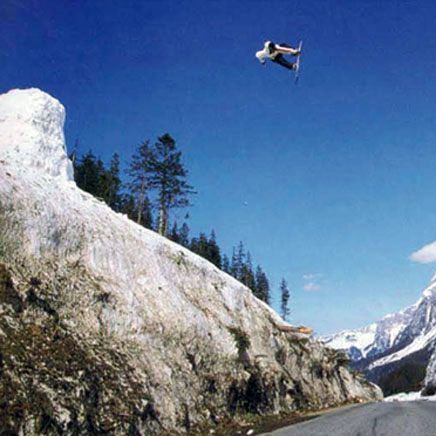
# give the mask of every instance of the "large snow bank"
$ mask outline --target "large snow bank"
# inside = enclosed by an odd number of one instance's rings
[[[0,101],[0,159],[24,171],[35,170],[44,175],[62,178],[67,181],[73,181],[73,170],[72,165],[67,156],[63,129],[65,117],[65,109],[59,101],[38,89],[33,88],[25,90],[13,90],[3,95]]]

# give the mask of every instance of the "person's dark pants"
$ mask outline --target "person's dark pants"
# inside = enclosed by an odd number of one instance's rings
[[[294,64],[288,61],[284,58],[282,54],[278,53],[280,54],[276,55],[272,61],[281,65],[284,66],[284,67],[294,71]]]

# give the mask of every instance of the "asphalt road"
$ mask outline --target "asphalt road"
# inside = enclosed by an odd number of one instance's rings
[[[375,403],[340,409],[326,414],[314,419],[265,434],[262,436],[391,436],[436,436],[436,402],[421,402],[413,402]]]

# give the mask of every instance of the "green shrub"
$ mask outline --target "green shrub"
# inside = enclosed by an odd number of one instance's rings
[[[237,348],[240,355],[247,351],[250,346],[250,340],[247,334],[239,328],[232,327],[228,327],[229,332],[233,335],[235,342]]]

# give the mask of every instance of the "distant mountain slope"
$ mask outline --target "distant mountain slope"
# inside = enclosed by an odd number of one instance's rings
[[[72,167],[67,157],[63,133],[64,108],[57,100],[36,89],[11,91],[0,98],[0,435],[145,435],[186,432],[195,428],[208,428],[227,420],[238,420],[246,414],[264,414],[381,398],[380,389],[348,371],[344,357],[312,339],[299,336],[267,305],[254,297],[249,289],[199,256],[114,212],[103,203],[77,188],[72,178]]]
[[[362,370],[373,380],[377,380],[381,376],[400,367],[404,363],[411,361],[416,362],[423,366],[427,365],[431,354],[435,346],[436,332],[436,281],[433,279],[429,286],[425,289],[420,299],[413,305],[397,313],[388,315],[377,322],[368,327],[351,331],[345,331],[322,338],[325,344],[334,348],[348,353],[353,362],[353,366]]]

